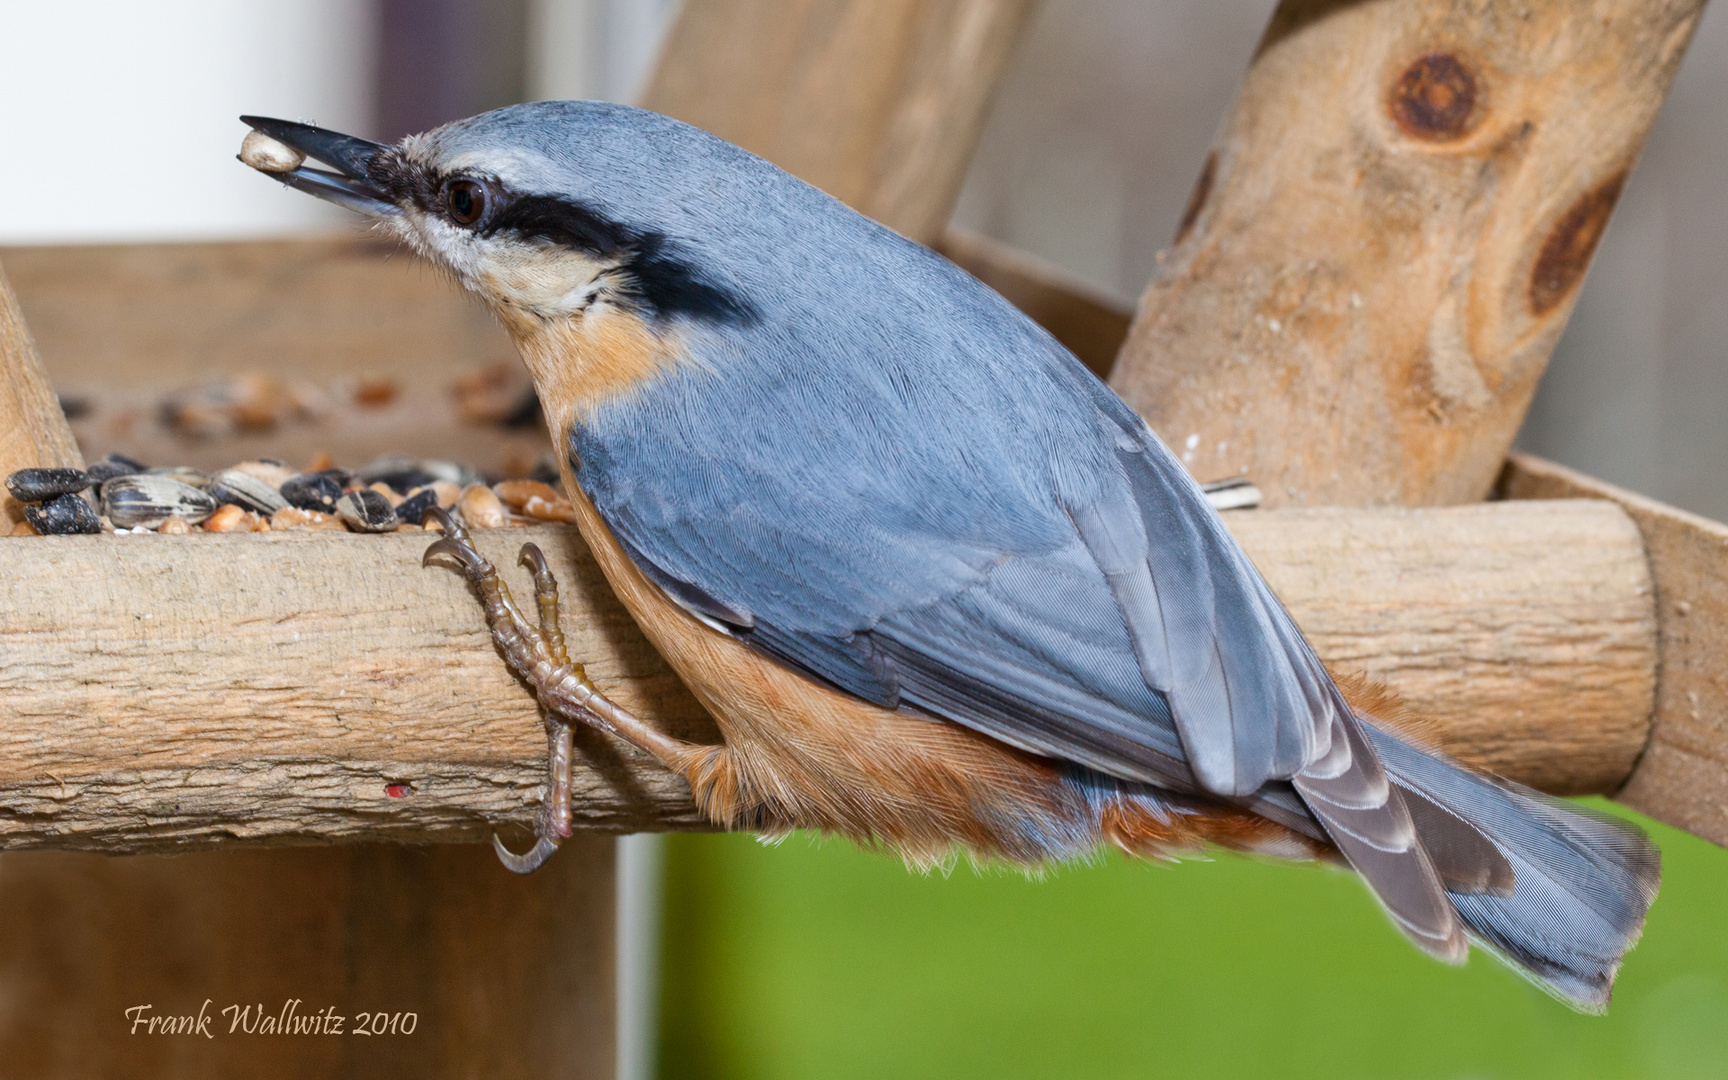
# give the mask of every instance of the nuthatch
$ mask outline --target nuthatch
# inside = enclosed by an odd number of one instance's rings
[[[701,809],[718,824],[772,833],[817,828],[932,862],[955,850],[1026,865],[1081,856],[1108,842],[1136,855],[1164,856],[1207,846],[1343,862],[1356,869],[1409,939],[1440,959],[1461,963],[1472,938],[1575,1007],[1600,1011],[1658,887],[1659,856],[1636,828],[1476,773],[1401,738],[1397,705],[1362,681],[1335,682],[1177,460],[1140,418],[1035,323],[955,266],[737,147],[665,116],[605,103],[551,102],[509,107],[386,146],[283,120],[242,118],[283,150],[253,144],[252,154],[275,179],[361,212],[450,272],[491,307],[517,344],[537,386],[581,533],[630,614],[717,721],[724,745],[695,745],[670,738],[609,701],[564,654],[553,578],[531,546],[539,618],[530,621],[454,522],[427,553],[453,555],[480,590],[496,642],[554,716],[551,790],[532,853],[499,853],[514,870],[534,869],[569,831],[570,722],[620,737],[686,778]]]

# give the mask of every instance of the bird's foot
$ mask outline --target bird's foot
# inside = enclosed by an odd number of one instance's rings
[[[547,799],[535,822],[536,843],[528,853],[515,855],[494,835],[494,849],[505,866],[516,873],[530,873],[544,864],[571,831],[572,722],[580,722],[617,734],[614,724],[590,707],[590,702],[605,702],[586,676],[582,665],[569,659],[560,625],[557,583],[540,549],[530,542],[521,548],[519,559],[533,571],[539,617],[537,626],[526,618],[493,565],[474,548],[468,530],[441,509],[427,511],[445,533],[425,550],[423,566],[438,554],[452,557],[479,594],[494,639],[510,667],[533,687],[543,706],[549,747]]]

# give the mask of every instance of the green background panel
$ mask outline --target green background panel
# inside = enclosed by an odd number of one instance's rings
[[[800,834],[772,848],[740,835],[673,837],[669,851],[661,1071],[664,1077],[761,1080],[869,1077],[1280,1077],[1623,1077],[1728,1079],[1728,851],[1644,819],[1665,852],[1665,880],[1642,942],[1627,959],[1608,1017],[1577,1016],[1478,951],[1462,969],[1437,965],[1403,942],[1358,880],[1343,871],[1230,857],[1169,866],[1109,857],[1030,880],[1010,871],[959,866],[947,875],[910,873],[895,859]]]

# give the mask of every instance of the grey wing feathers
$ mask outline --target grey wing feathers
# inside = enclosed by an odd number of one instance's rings
[[[1067,508],[1078,532],[1110,584],[1132,639],[1135,655],[1148,685],[1165,694],[1196,776],[1207,790],[1225,796],[1247,796],[1269,780],[1289,778],[1327,750],[1337,710],[1328,676],[1183,469],[1135,417],[1132,428],[1118,431],[1117,454],[1123,485],[1103,488],[1098,499]]]
[[[1069,508],[1077,529],[1109,582],[1134,642],[1135,657],[1148,684],[1165,694],[1190,765],[1203,787],[1217,795],[1246,798],[1272,781],[1287,779],[1352,866],[1368,881],[1397,924],[1423,949],[1447,961],[1462,961],[1468,946],[1436,867],[1419,839],[1404,801],[1388,780],[1354,715],[1309,645],[1209,507],[1195,482],[1142,422],[1112,397],[1100,403],[1131,496]]]

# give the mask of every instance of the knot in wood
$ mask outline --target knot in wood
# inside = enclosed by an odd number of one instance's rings
[[[1626,171],[1622,170],[1578,199],[1558,221],[1544,243],[1536,261],[1529,288],[1530,305],[1534,314],[1543,315],[1560,303],[1580,281],[1600,240],[1626,179]]]
[[[1400,130],[1411,137],[1434,142],[1455,140],[1469,132],[1478,119],[1478,89],[1475,77],[1462,61],[1449,53],[1431,53],[1420,58],[1405,69],[1391,89],[1387,109]]]

